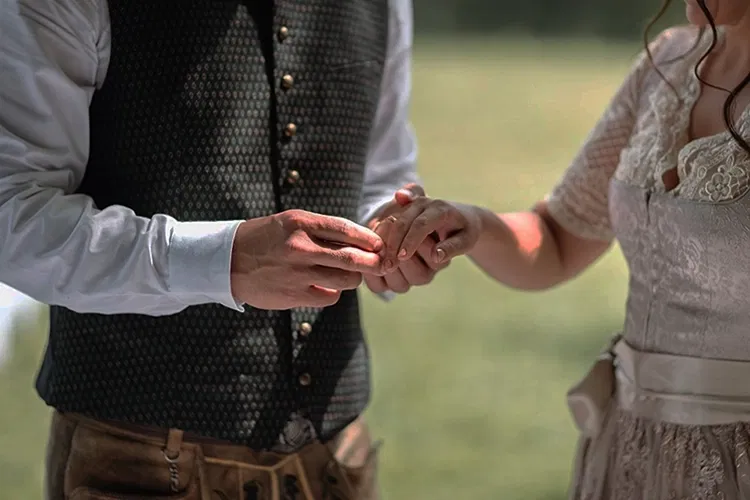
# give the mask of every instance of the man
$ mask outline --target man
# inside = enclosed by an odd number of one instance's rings
[[[249,498],[374,498],[374,450],[360,417],[369,400],[369,360],[360,324],[356,290],[364,273],[375,292],[401,291],[429,281],[439,266],[420,256],[401,262],[382,258],[383,241],[373,230],[395,224],[393,193],[400,186],[417,182],[415,142],[408,123],[412,27],[409,0],[257,0],[191,0],[177,3],[148,0],[2,0],[0,10],[0,280],[51,306],[50,338],[36,386],[41,398],[55,409],[48,448],[47,499],[133,498],[230,499]]]

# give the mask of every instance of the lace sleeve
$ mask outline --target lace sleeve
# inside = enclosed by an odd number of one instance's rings
[[[608,195],[609,183],[619,163],[621,151],[627,146],[636,122],[639,98],[645,73],[652,68],[644,49],[637,58],[628,75],[611,100],[607,108],[587,137],[574,159],[554,188],[545,198],[550,215],[568,231],[582,238],[608,241],[614,238],[609,218]],[[667,35],[665,31],[650,46],[653,56],[656,48]]]

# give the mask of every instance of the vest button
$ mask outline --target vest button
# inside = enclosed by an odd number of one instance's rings
[[[283,75],[281,80],[281,84],[284,89],[291,89],[294,83],[294,79],[292,75],[286,74],[284,75]]]
[[[305,337],[309,335],[312,331],[312,326],[309,322],[304,322],[299,325],[299,331],[301,335]]]
[[[284,26],[279,27],[278,35],[278,39],[282,41],[289,37],[289,31],[288,27]]]
[[[291,137],[295,135],[297,131],[297,127],[294,123],[290,123],[285,126],[284,132],[287,137]]]
[[[309,386],[312,382],[312,378],[310,374],[308,373],[302,373],[299,377],[299,381],[300,385],[305,386]]]
[[[295,184],[299,181],[301,176],[299,172],[295,170],[291,170],[288,174],[287,177],[287,181],[291,184]]]

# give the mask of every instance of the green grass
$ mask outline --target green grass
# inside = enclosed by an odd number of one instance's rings
[[[385,439],[380,467],[385,500],[565,499],[575,434],[564,403],[564,392],[586,369],[610,333],[621,325],[625,298],[626,273],[619,251],[613,251],[576,281],[550,292],[525,294],[494,284],[466,260],[456,261],[428,287],[417,289],[387,305],[365,293],[364,315],[374,359],[375,397],[368,415],[377,435]],[[637,46],[617,47],[578,42],[569,43],[494,39],[462,43],[418,43],[415,63],[413,117],[420,138],[420,170],[431,195],[487,205],[499,210],[522,210],[540,198],[561,174],[619,83]],[[18,326],[27,333],[18,336],[13,358],[0,372],[0,500],[40,498],[48,412],[33,392],[33,380],[45,340],[43,319]]]

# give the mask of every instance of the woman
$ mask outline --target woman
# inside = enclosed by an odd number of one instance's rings
[[[432,254],[435,262],[452,257],[456,237],[477,242],[468,255],[491,276],[505,285],[526,290],[549,288],[576,276],[593,263],[617,239],[627,260],[631,275],[624,331],[570,394],[571,410],[582,432],[571,499],[750,499],[750,194],[750,0],[687,0],[687,16],[691,25],[667,30],[656,38],[639,58],[561,181],[533,211],[498,215],[482,209],[415,197],[400,216],[410,228],[403,237],[394,231],[384,237],[389,249],[405,260],[411,257],[426,235],[437,229],[443,240]]]

